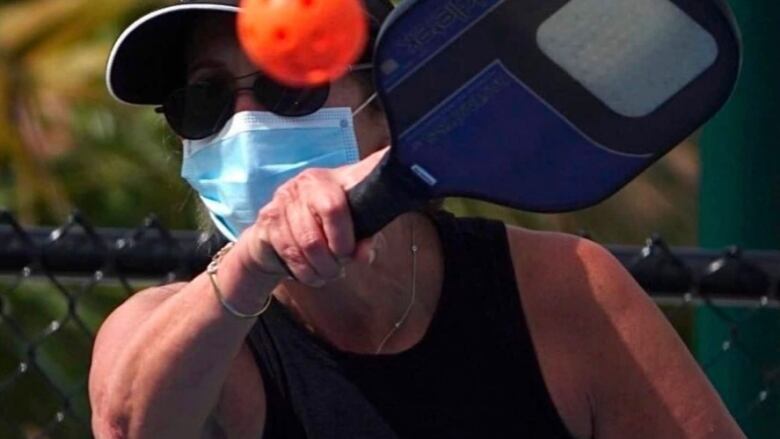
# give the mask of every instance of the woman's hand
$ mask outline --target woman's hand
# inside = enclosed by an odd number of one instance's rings
[[[370,239],[356,245],[354,236],[353,225],[346,191],[354,186],[373,170],[387,151],[387,147],[355,164],[335,169],[308,169],[278,188],[273,198],[259,213],[256,223],[241,236],[240,240],[247,240],[246,259],[263,273],[284,273],[273,252],[285,263],[298,281],[309,286],[319,287],[342,276],[345,265],[354,260],[366,261],[370,259],[371,248]]]

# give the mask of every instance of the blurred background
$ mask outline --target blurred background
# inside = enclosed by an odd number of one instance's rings
[[[179,153],[176,142],[165,126],[164,121],[149,108],[134,108],[114,103],[107,94],[104,83],[104,70],[110,46],[123,28],[144,12],[170,2],[154,0],[113,0],[109,2],[82,0],[0,0],[0,170],[0,204],[12,210],[23,224],[59,224],[76,207],[97,225],[124,226],[137,225],[148,212],[156,212],[165,224],[174,228],[195,227],[194,199],[179,177]],[[697,196],[699,173],[696,139],[691,139],[620,193],[594,209],[566,215],[529,215],[503,211],[493,207],[457,201],[450,204],[459,212],[499,216],[530,227],[575,232],[586,229],[602,242],[640,243],[650,231],[659,231],[670,243],[691,245],[696,242]]]
[[[136,108],[114,103],[105,89],[104,70],[110,47],[122,29],[140,15],[172,1],[148,0],[0,0],[0,209],[7,210],[25,227],[61,225],[76,208],[96,227],[134,228],[153,212],[168,229],[196,229],[198,222],[194,196],[179,177],[180,155],[177,142],[160,117],[149,108]],[[777,61],[765,60],[759,65],[747,61],[736,104],[709,127],[683,143],[628,186],[599,206],[575,213],[556,215],[527,214],[469,200],[449,200],[445,206],[457,214],[487,216],[532,228],[588,234],[602,244],[640,245],[653,233],[659,233],[669,245],[722,247],[731,244],[764,249],[780,248],[778,162],[778,148],[767,144],[774,118],[778,113]],[[18,369],[24,348],[0,321],[0,437],[89,437],[88,431],[76,425],[47,429],[59,402],[45,402],[48,386],[42,376],[27,379]],[[62,332],[63,341],[41,349],[48,372],[72,386],[83,386],[92,341],[83,334],[96,331],[106,314],[125,297],[122,291],[107,287],[94,290],[77,305],[86,330],[76,325]],[[71,303],[53,292],[46,282],[29,281],[20,289],[14,276],[0,280],[0,304],[5,303],[4,317],[13,314],[22,327],[47,329]],[[772,1],[733,2],[747,39],[754,38],[745,55],[777,53],[771,35],[780,15]],[[697,332],[728,333],[731,324],[701,328],[706,317],[693,307],[675,319],[687,342],[694,345]],[[777,314],[768,314],[757,332],[774,334],[769,356],[777,360],[780,350]],[[74,409],[88,418],[86,398],[75,398]],[[747,142],[758,143],[749,155],[733,154]],[[775,361],[759,374],[780,375]],[[738,374],[728,371],[724,380],[731,383]],[[760,201],[751,204],[751,194],[757,190]],[[713,349],[723,348],[718,334]],[[750,130],[735,123],[755,124]],[[755,97],[761,95],[763,104],[756,104]]]

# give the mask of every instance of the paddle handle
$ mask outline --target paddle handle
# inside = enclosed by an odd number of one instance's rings
[[[428,187],[412,172],[394,158],[392,152],[385,155],[381,161],[366,178],[348,191],[347,195],[353,222],[356,241],[371,237],[389,223],[401,214],[422,208],[430,198]]]

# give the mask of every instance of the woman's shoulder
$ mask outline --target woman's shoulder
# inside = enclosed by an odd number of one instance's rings
[[[604,437],[706,437],[713,432],[723,432],[722,437],[743,437],[677,334],[654,303],[617,259],[604,247],[585,238],[559,233],[533,231],[507,226],[507,235],[523,310],[550,393],[572,432],[602,431]],[[649,426],[647,419],[658,420]]]
[[[507,225],[506,233],[525,323],[528,329],[548,391],[563,421],[575,437],[588,437],[593,428],[592,411],[592,378],[589,369],[594,364],[589,354],[598,337],[594,328],[597,321],[593,316],[604,313],[600,308],[595,278],[604,276],[595,273],[618,272],[619,263],[612,263],[607,250],[593,242],[577,236],[554,232],[541,232]]]
[[[109,351],[105,358],[114,358],[113,354],[119,350],[123,340],[127,340],[128,334],[132,334],[135,330],[152,312],[156,308],[184,287],[186,283],[175,283],[166,285],[151,287],[138,292],[131,296],[112,312],[101,325],[97,334],[94,348],[96,352]]]
[[[602,292],[607,285],[602,282],[623,283],[631,280],[630,275],[615,257],[604,247],[586,238],[559,232],[536,231],[514,226],[507,226],[507,239],[515,268],[517,274],[533,275],[534,280],[544,279],[547,283],[562,286],[568,289],[575,287],[599,287]]]
[[[523,308],[532,330],[559,338],[557,342],[586,347],[590,343],[599,343],[599,331],[610,331],[616,324],[625,328],[624,322],[634,326],[644,321],[635,317],[651,313],[654,319],[662,319],[652,301],[618,260],[604,247],[583,237],[557,232],[543,232],[507,226],[507,239]]]
[[[131,296],[126,300],[109,315],[106,323],[118,320],[130,320],[129,324],[135,324],[139,323],[136,319],[148,315],[150,311],[175,294],[187,285],[185,282],[178,282],[150,287],[137,292]]]

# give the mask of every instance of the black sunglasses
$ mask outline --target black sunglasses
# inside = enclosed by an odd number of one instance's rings
[[[299,117],[311,114],[322,108],[329,96],[330,84],[309,88],[294,88],[278,83],[257,71],[248,75],[197,82],[175,90],[167,97],[162,106],[155,109],[157,113],[163,114],[171,128],[184,139],[197,140],[217,134],[233,114],[237,91],[250,90],[257,102],[263,105],[269,112],[286,117]],[[235,87],[235,81],[253,76],[257,76],[250,87]],[[371,69],[372,64],[360,64],[351,67],[350,72]]]

